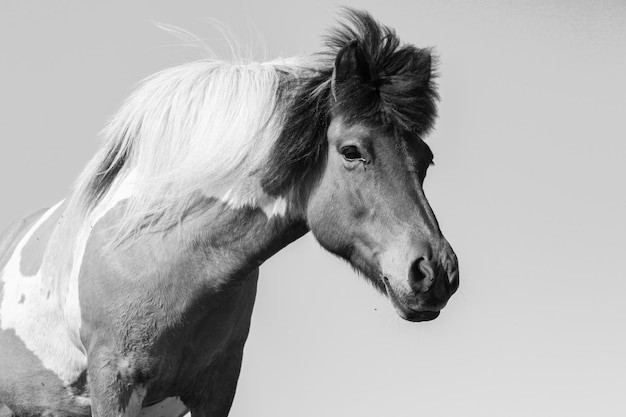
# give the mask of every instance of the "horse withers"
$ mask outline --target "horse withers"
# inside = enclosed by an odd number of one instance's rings
[[[424,195],[422,184],[434,156],[422,139],[432,127],[436,114],[436,95],[431,51],[401,44],[395,32],[363,12],[347,11],[344,21],[328,34],[325,51],[310,57],[259,63],[226,63],[208,59],[179,66],[149,77],[111,120],[104,132],[104,144],[78,179],[73,194],[53,208],[35,213],[5,230],[0,241],[0,400],[18,416],[180,416],[191,410],[192,416],[227,416],[233,399],[256,294],[259,265],[286,245],[310,231],[325,249],[347,260],[390,299],[401,318],[418,322],[436,318],[458,286],[458,263]]]

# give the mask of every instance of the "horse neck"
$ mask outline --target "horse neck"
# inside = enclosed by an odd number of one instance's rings
[[[181,224],[182,235],[187,243],[187,247],[192,252],[194,257],[200,256],[224,275],[221,279],[229,279],[244,276],[249,272],[259,267],[263,262],[293,241],[299,238],[308,232],[308,228],[304,220],[287,215],[283,216],[268,216],[264,211],[258,208],[244,207],[235,209],[223,203],[211,200],[199,208],[196,215],[191,216]]]

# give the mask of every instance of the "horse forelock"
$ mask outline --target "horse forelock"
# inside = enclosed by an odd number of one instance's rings
[[[437,64],[431,48],[421,49],[409,44],[402,44],[394,29],[381,24],[366,12],[344,9],[345,19],[336,28],[332,29],[326,38],[327,53],[335,57],[350,44],[355,41],[359,52],[363,57],[367,66],[367,74],[356,74],[336,85],[334,109],[347,120],[364,121],[384,126],[400,132],[410,132],[420,136],[426,134],[432,127],[437,114],[436,104],[438,99],[437,87],[435,81]]]

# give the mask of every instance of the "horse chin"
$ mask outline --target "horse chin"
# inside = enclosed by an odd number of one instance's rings
[[[405,320],[413,322],[431,321],[438,317],[441,311],[412,311],[406,312],[397,310],[398,314]]]
[[[394,307],[398,315],[405,320],[413,322],[431,321],[438,317],[441,311],[436,310],[421,310],[410,306],[403,302],[396,293],[386,277],[382,277],[385,285],[386,292]]]

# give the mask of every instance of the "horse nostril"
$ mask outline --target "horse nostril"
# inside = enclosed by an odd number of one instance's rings
[[[418,284],[427,278],[427,274],[421,264],[426,260],[422,257],[418,257],[412,264],[410,268],[409,275],[409,282],[412,284]]]

